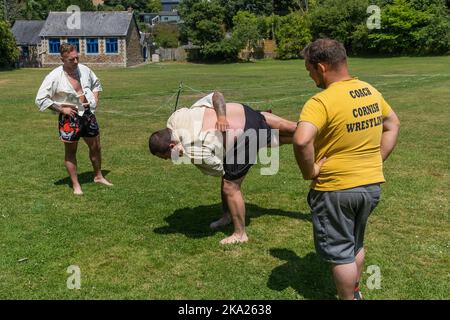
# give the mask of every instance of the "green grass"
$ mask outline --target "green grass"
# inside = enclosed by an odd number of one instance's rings
[[[276,114],[296,120],[305,101],[318,90],[308,77],[302,61],[261,61],[254,63],[219,65],[185,64],[160,64],[127,69],[96,70],[105,87],[97,116],[100,124],[103,149],[103,168],[115,186],[109,189],[91,183],[91,169],[86,147],[82,142],[78,152],[79,170],[85,197],[73,197],[63,163],[63,145],[58,141],[56,116],[50,112],[39,113],[34,103],[35,94],[48,69],[25,69],[0,73],[0,299],[334,299],[335,291],[328,267],[318,259],[314,252],[311,223],[306,198],[309,183],[302,180],[290,146],[282,146],[280,172],[273,177],[260,176],[258,166],[252,169],[243,186],[247,205],[248,244],[225,247],[218,245],[221,239],[232,232],[231,228],[211,232],[207,225],[220,215],[219,180],[202,174],[192,166],[177,166],[150,156],[147,149],[148,134],[162,127],[173,109],[174,99],[169,99],[176,91],[180,81],[199,91],[221,90],[229,101],[247,102],[257,109],[272,108]],[[398,146],[385,166],[387,182],[383,187],[382,201],[370,219],[366,236],[367,264],[380,266],[382,276],[381,290],[370,290],[366,287],[367,273],[363,277],[362,290],[367,299],[450,299],[450,294],[450,57],[425,58],[350,59],[351,73],[379,88],[403,121]],[[81,290],[70,290],[66,288],[67,269],[72,264],[81,268]],[[202,95],[186,87],[179,104],[188,105]]]

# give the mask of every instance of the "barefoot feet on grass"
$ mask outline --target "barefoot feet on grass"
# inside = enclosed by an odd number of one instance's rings
[[[108,186],[113,186],[113,184],[111,183],[103,177],[95,177],[94,180],[95,183],[102,184]]]
[[[83,194],[82,190],[80,185],[74,185],[73,188],[73,194],[77,196],[82,196]]]
[[[229,244],[233,244],[244,243],[248,241],[248,238],[246,234],[244,233],[245,234],[241,235],[234,234],[220,241],[220,244],[224,245]]]

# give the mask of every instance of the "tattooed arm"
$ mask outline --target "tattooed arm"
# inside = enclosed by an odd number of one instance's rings
[[[228,120],[227,122],[226,115],[226,103],[223,95],[221,92],[215,91],[213,95],[213,104],[217,117],[216,129],[222,132],[226,131],[229,127]]]

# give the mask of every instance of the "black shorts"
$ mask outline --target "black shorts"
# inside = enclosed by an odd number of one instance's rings
[[[267,123],[265,117],[258,111],[254,110],[247,105],[243,105],[246,119],[245,124],[244,133],[235,141],[233,149],[227,151],[224,160],[224,179],[231,181],[239,179],[246,175],[257,159],[257,151],[261,148],[269,146],[272,140],[272,132],[270,127]]]
[[[95,116],[90,110],[86,110],[82,116],[77,115],[73,117],[61,114],[59,116],[59,131],[60,139],[64,142],[70,143],[79,141],[80,137],[95,137],[99,135],[99,127]]]

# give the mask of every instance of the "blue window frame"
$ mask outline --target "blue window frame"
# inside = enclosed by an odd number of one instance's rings
[[[99,52],[98,39],[96,38],[87,38],[86,41],[86,50],[87,54],[98,54]]]
[[[67,41],[68,44],[73,45],[77,47],[77,51],[79,52],[80,51],[79,46],[79,38],[68,38]]]
[[[118,39],[116,38],[106,38],[106,53],[110,53],[108,54],[114,53],[118,53]]]
[[[49,38],[49,51],[52,55],[53,54],[59,53],[60,47],[60,39],[58,38]]]

